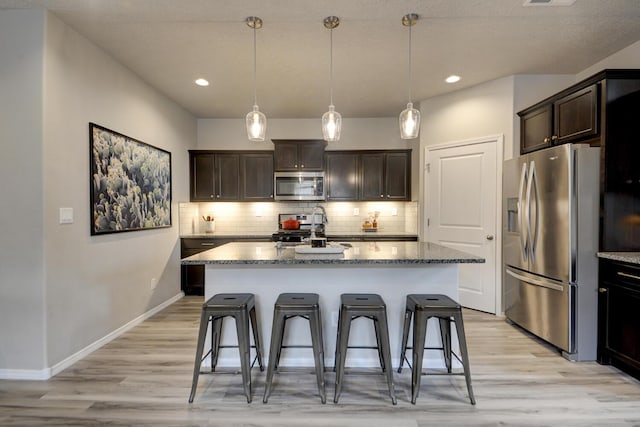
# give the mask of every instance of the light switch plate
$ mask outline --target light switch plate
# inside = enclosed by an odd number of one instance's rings
[[[353,214],[354,216],[358,216],[359,214],[359,208],[354,208],[353,210]]]
[[[59,223],[62,224],[69,224],[73,223],[73,208],[60,208],[59,211]]]

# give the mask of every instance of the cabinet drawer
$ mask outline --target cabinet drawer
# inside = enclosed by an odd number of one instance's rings
[[[627,264],[613,261],[609,261],[600,263],[601,271],[601,278],[604,283],[602,284],[620,286],[640,292],[640,265]]]
[[[182,238],[181,241],[181,247],[183,250],[188,249],[194,249],[207,250],[220,245],[220,242],[213,239],[202,239],[186,238]]]

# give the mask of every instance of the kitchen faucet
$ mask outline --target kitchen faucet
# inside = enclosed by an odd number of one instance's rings
[[[326,224],[329,222],[327,217],[325,208],[320,205],[316,205],[313,207],[312,214],[311,234],[310,238],[316,238],[316,210],[319,209],[321,210],[323,215],[323,219],[322,224]]]

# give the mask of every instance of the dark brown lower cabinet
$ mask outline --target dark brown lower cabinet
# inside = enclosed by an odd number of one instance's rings
[[[628,373],[640,379],[640,265],[631,264],[604,259],[600,259],[598,355],[598,362],[602,364],[611,364]]]
[[[214,248],[233,241],[271,241],[270,237],[251,237],[236,236],[232,237],[193,238],[181,238],[181,258],[183,258]],[[187,295],[204,295],[205,273],[205,265],[181,265],[181,290]]]

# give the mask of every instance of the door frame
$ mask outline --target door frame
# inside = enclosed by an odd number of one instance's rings
[[[500,317],[504,317],[504,311],[502,293],[503,295],[502,242],[502,189],[504,150],[504,134],[496,134],[487,136],[476,138],[429,145],[424,148],[424,165],[423,192],[424,208],[422,214],[422,235],[424,241],[429,241],[428,228],[426,219],[430,200],[429,190],[429,173],[427,173],[432,156],[431,151],[447,149],[456,147],[486,143],[496,143],[496,181],[495,185],[496,197],[495,238],[495,276],[496,280],[495,301],[496,315]]]

